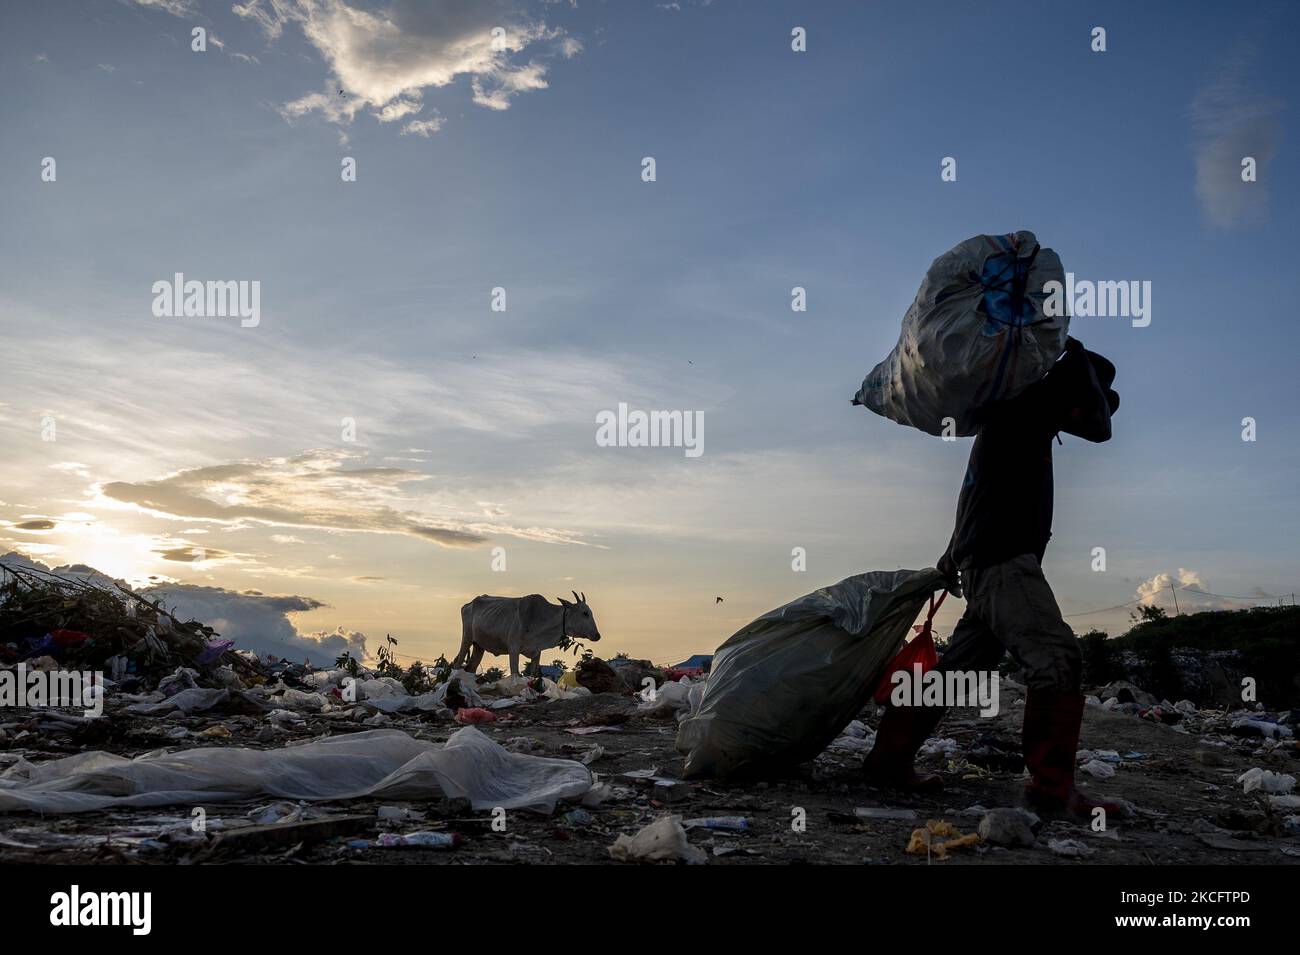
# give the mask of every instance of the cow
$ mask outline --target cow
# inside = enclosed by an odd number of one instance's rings
[[[509,654],[510,676],[519,676],[518,660],[521,654],[529,658],[534,666],[540,666],[540,655],[546,649],[559,646],[566,636],[595,642],[600,640],[600,633],[584,595],[572,590],[576,603],[559,597],[559,605],[552,604],[540,594],[517,597],[481,595],[464,604],[461,611],[463,631],[462,644],[452,667],[475,672],[485,651],[496,655]]]

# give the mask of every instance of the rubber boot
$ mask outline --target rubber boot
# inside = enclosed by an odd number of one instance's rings
[[[882,718],[875,738],[875,742],[862,767],[863,775],[869,784],[888,787],[910,792],[930,792],[942,789],[944,783],[938,775],[917,773],[912,763],[918,750],[938,724],[946,710],[942,707],[903,707],[889,706]]]
[[[1100,807],[1109,815],[1121,813],[1121,809],[1116,803],[1092,800],[1074,786],[1075,763],[1085,698],[1079,693],[1031,688],[1027,693],[1022,734],[1024,760],[1032,777],[1026,786],[1026,799],[1032,807],[1046,813],[1065,813],[1082,818],[1090,818],[1094,809]]]

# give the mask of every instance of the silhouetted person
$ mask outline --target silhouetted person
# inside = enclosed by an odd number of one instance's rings
[[[1113,389],[1114,365],[1068,338],[1066,351],[1047,375],[1013,399],[991,406],[975,439],[958,501],[955,527],[947,550],[937,563],[953,594],[966,597],[966,608],[936,669],[943,671],[994,671],[1007,651],[1020,664],[1028,689],[1024,711],[1023,748],[1025,763],[1031,775],[1026,794],[1037,808],[1087,814],[1096,804],[1074,788],[1073,775],[1084,701],[1080,691],[1082,660],[1076,637],[1062,617],[1040,565],[1051,534],[1053,506],[1052,442],[1061,431],[1099,443],[1111,438],[1110,418],[1120,403]],[[945,707],[889,707],[883,718],[863,771],[871,782],[911,790],[933,790],[943,786],[939,776],[918,776],[912,765],[917,751],[943,717]]]

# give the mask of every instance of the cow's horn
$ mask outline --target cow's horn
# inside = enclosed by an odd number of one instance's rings
[[[580,603],[583,602],[583,598],[579,597],[578,593],[575,591],[570,591],[573,593],[575,600]]]
[[[583,592],[581,596],[581,601],[586,604],[585,592]]]

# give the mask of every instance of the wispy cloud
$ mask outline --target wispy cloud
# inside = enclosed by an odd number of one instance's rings
[[[317,450],[299,456],[187,469],[155,480],[139,482],[109,482],[100,488],[103,498],[169,518],[227,524],[309,528],[349,532],[402,534],[450,547],[470,547],[485,543],[493,533],[529,540],[559,543],[581,543],[576,535],[557,529],[440,518],[404,509],[410,502],[405,492],[406,486],[431,481],[431,476],[399,468],[349,466],[360,456],[341,451]],[[186,560],[189,548],[168,548],[167,559]]]
[[[425,138],[429,138],[443,127],[444,120],[440,117],[435,117],[427,120],[414,120],[403,125],[401,132],[405,135],[416,135]]]
[[[191,17],[199,15],[200,11],[195,0],[130,0],[139,6],[159,10],[178,17]]]
[[[1275,156],[1280,133],[1278,117],[1284,105],[1280,100],[1263,95],[1251,85],[1260,48],[1257,42],[1249,38],[1238,41],[1219,66],[1212,80],[1197,93],[1188,110],[1195,134],[1196,193],[1206,218],[1216,228],[1233,229],[1265,221],[1268,213],[1267,167]],[[1249,183],[1242,180],[1242,161],[1251,156],[1257,164],[1257,180]]]

